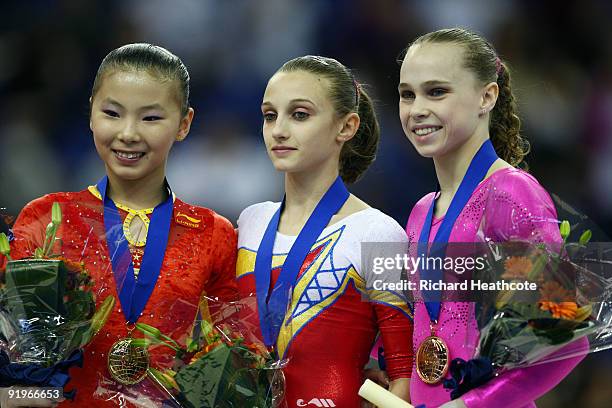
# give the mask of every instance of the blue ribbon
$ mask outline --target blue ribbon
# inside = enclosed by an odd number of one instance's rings
[[[450,204],[443,221],[434,239],[429,252],[430,256],[444,258],[452,229],[461,212],[479,183],[483,180],[491,166],[498,158],[491,141],[487,139],[482,145],[472,160],[462,181]],[[435,196],[429,209],[419,239],[418,254],[423,260],[427,255],[427,250],[436,200]],[[441,292],[433,290],[422,291],[426,307],[431,321],[437,322],[441,306]],[[431,280],[435,282],[442,280],[443,276],[442,270],[436,268],[426,269],[420,273],[422,279]]]
[[[444,387],[451,390],[451,399],[457,399],[467,392],[484,384],[494,377],[494,373],[493,366],[490,359],[486,357],[474,359],[467,361],[460,358],[452,359],[449,370],[452,379],[445,379],[443,382]]]
[[[138,280],[135,278],[131,255],[128,244],[123,232],[121,217],[115,204],[107,195],[108,179],[106,175],[98,182],[97,187],[102,197],[104,205],[104,221],[107,245],[112,262],[113,273],[123,313],[128,323],[136,323],[153,291],[161,270],[166,249],[173,212],[173,200],[171,190],[166,183],[169,195],[166,200],[155,207],[149,227],[147,237],[147,247],[142,261]]]
[[[291,289],[294,285],[304,260],[315,242],[332,217],[339,211],[350,195],[340,177],[338,177],[319,202],[302,229],[290,250],[282,267],[280,275],[270,294],[271,269],[274,243],[281,214],[285,205],[285,199],[268,224],[258,250],[254,268],[260,325],[265,345],[270,347],[275,344],[286,313]]]
[[[39,364],[30,364],[10,363],[9,357],[4,350],[0,350],[0,387],[8,387],[16,385],[23,386],[52,387],[64,388],[70,379],[68,372],[69,368],[75,366],[82,367],[83,361],[83,355],[82,350],[78,349],[73,352],[66,360],[61,361],[50,367],[46,367]],[[76,389],[63,393],[64,397],[73,400],[76,394]]]

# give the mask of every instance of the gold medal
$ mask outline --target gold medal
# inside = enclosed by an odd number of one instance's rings
[[[418,349],[416,357],[416,367],[417,373],[421,380],[428,384],[437,384],[444,378],[448,371],[449,365],[449,351],[447,345],[441,338],[434,335],[433,326],[432,327],[431,335],[422,342]]]
[[[149,355],[146,349],[132,344],[132,337],[121,339],[112,345],[108,353],[108,358],[107,363],[109,372],[112,378],[123,385],[133,385],[138,383],[144,379],[147,375],[147,371],[149,367]]]

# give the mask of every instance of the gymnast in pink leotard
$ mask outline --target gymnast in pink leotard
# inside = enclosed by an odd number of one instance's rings
[[[509,71],[490,44],[478,35],[463,29],[446,29],[427,34],[419,38],[408,47],[401,68],[399,90],[400,119],[405,133],[420,155],[433,158],[439,185],[439,192],[427,194],[412,209],[406,229],[411,245],[419,242],[424,227],[429,229],[427,241],[431,242],[438,232],[456,195],[473,162],[477,160],[483,147],[490,146],[491,159],[466,195],[468,200],[456,213],[447,242],[479,242],[485,237],[498,242],[517,238],[536,243],[552,244],[561,242],[556,212],[549,196],[533,176],[517,168],[528,151],[528,145],[519,132],[520,123],[510,85]],[[565,346],[579,349],[578,356],[536,366],[508,371],[452,401],[448,390],[441,383],[427,384],[414,372],[410,392],[412,404],[424,404],[428,407],[518,407],[534,407],[533,401],[557,385],[580,361],[589,347],[584,340]],[[442,302],[435,318],[422,301],[416,300],[414,307],[414,329],[413,344],[416,351],[431,331],[432,321],[435,334],[446,342],[451,358],[471,359],[478,342],[478,330],[475,319],[474,302]],[[425,225],[428,211],[433,206],[433,216],[429,225]]]

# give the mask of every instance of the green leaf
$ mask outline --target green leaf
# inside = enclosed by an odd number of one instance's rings
[[[188,339],[187,343],[187,347],[186,351],[189,353],[195,352],[198,350],[198,346],[199,346],[198,342],[192,339]]]
[[[591,304],[589,304],[578,308],[576,316],[573,321],[581,322],[587,319],[592,313],[593,309]]]
[[[170,348],[177,352],[182,352],[179,345],[174,340],[169,337],[165,335],[158,329],[154,327],[144,323],[136,323],[135,327],[142,332],[152,341],[157,344],[161,344]]]
[[[160,333],[161,338],[171,343],[176,347],[177,350],[177,352],[180,347],[179,344],[170,337],[162,333]]]
[[[182,367],[174,378],[178,385],[187,407],[215,407],[220,408],[239,407],[272,407],[270,391],[271,385],[266,370],[253,369],[254,359],[251,354],[245,355],[240,348],[222,343],[208,353],[189,365]]]
[[[60,206],[58,202],[54,202],[52,206],[52,216],[51,220],[52,224],[56,226],[56,227],[60,225],[62,218],[62,214]]]
[[[553,324],[560,321],[550,322],[550,326],[543,330],[534,329],[534,333],[538,336],[542,338],[548,339],[551,345],[556,345],[563,344],[569,342],[573,338],[573,334],[574,330],[578,325],[576,324],[571,327],[567,327],[566,325],[558,324]]]
[[[586,245],[590,240],[592,237],[592,231],[589,229],[583,232],[579,239],[579,243],[582,245]]]
[[[42,251],[44,256],[48,257],[51,253],[53,249],[55,242],[58,225],[55,225],[52,221],[47,225],[45,235],[45,239]]]
[[[155,339],[160,339],[162,335],[160,330],[152,326],[142,323],[136,323],[136,328],[142,332],[147,336],[151,337]]]
[[[8,238],[5,233],[0,233],[0,253],[6,257],[9,261],[11,261],[10,252],[10,246]]]
[[[529,271],[527,279],[531,281],[537,281],[540,277],[544,269],[547,265],[549,261],[547,254],[539,254],[533,262],[533,268]]]
[[[204,319],[201,321],[202,335],[207,343],[208,344],[210,344],[214,342],[211,335],[209,334],[214,333],[214,326],[208,321]]]
[[[229,349],[226,344],[221,344],[204,356],[193,363],[180,369],[175,377],[175,379],[181,391],[182,396],[194,407],[216,407],[221,400],[223,394],[225,379],[232,374],[231,354]]]
[[[67,292],[66,295],[68,300],[65,305],[67,310],[66,316],[69,321],[83,321],[88,319],[92,314],[95,308],[95,302],[92,293],[78,290]]]
[[[565,220],[561,222],[560,229],[560,234],[563,240],[566,240],[569,236],[571,231],[571,227],[570,226],[569,221]]]
[[[91,325],[92,333],[92,337],[96,335],[106,323],[114,307],[115,303],[115,296],[108,296],[102,303],[95,313],[92,319]]]
[[[65,345],[72,341],[61,331],[67,323],[65,305],[63,301],[66,278],[66,270],[62,261],[45,259],[27,259],[7,262],[5,278],[6,308],[15,320],[26,320],[30,322],[31,337],[24,341],[17,344],[15,351],[27,359],[41,357],[40,361],[45,364],[57,361]],[[79,326],[73,337],[81,336],[82,331],[86,331],[88,324]],[[44,356],[35,356],[31,353],[42,349],[46,350]]]
[[[172,377],[167,374],[160,371],[154,368],[149,368],[148,372],[158,381],[165,387],[169,390],[175,389],[177,384],[173,382]]]
[[[131,346],[146,349],[150,343],[146,338],[135,338],[130,341]]]

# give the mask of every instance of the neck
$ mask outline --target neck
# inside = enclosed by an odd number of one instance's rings
[[[289,218],[298,222],[307,219],[323,196],[339,175],[337,165],[332,170],[321,166],[318,170],[299,173],[285,173],[285,204],[284,215]]]
[[[168,195],[164,182],[165,176],[163,172],[161,175],[152,175],[143,179],[133,180],[125,180],[107,172],[109,182],[107,187],[108,191],[107,194],[113,201],[127,206],[136,210],[140,209],[153,208],[166,199]]]
[[[469,166],[472,160],[484,142],[488,139],[488,135],[484,134],[482,136],[472,135],[465,143],[453,151],[441,156],[434,157],[434,164],[436,173],[442,194],[453,196],[458,189]]]

